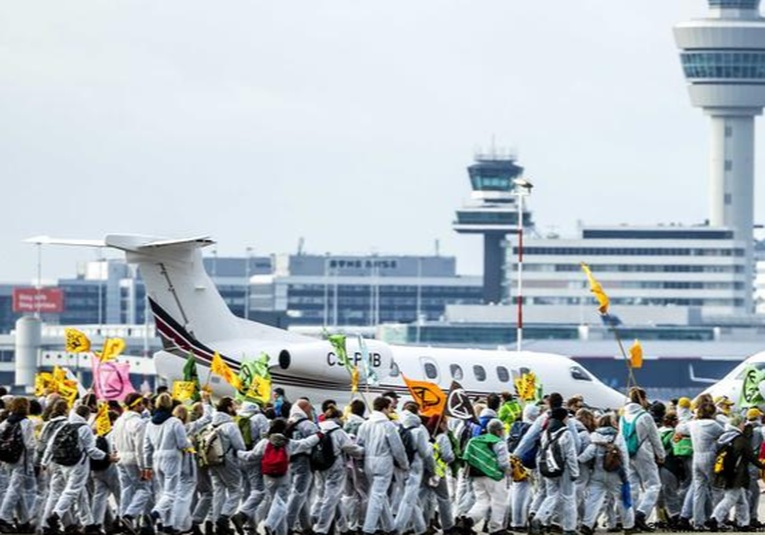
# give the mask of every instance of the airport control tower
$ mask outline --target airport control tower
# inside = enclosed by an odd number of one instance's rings
[[[736,238],[745,241],[749,269],[746,280],[753,281],[754,141],[754,117],[761,114],[765,101],[765,20],[759,15],[760,0],[708,0],[710,11],[706,18],[694,20],[677,25],[674,30],[676,42],[681,51],[681,62],[688,84],[692,104],[701,108],[710,117],[712,129],[710,160],[711,171],[710,192],[710,225],[733,228]],[[746,310],[753,311],[751,296],[745,304]]]
[[[518,186],[512,181],[522,175],[524,169],[516,163],[517,158],[512,151],[502,152],[494,150],[487,154],[476,154],[474,163],[467,168],[472,188],[471,198],[461,209],[457,210],[453,227],[456,232],[466,234],[484,234],[484,303],[500,303],[508,300],[509,296],[503,285],[505,274],[505,240],[508,234],[517,234],[518,216]],[[533,227],[530,211],[524,210],[522,222],[525,229]]]

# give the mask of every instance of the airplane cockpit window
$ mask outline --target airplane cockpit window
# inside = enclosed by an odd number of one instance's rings
[[[509,373],[506,367],[502,366],[498,366],[496,370],[499,381],[504,383],[509,381],[510,377]]]
[[[434,364],[430,362],[426,362],[423,367],[424,367],[425,374],[428,379],[433,379],[437,378],[438,374],[437,368]]]
[[[576,380],[585,381],[593,381],[592,377],[582,368],[578,366],[571,366],[570,371],[571,377]]]
[[[486,372],[484,368],[482,366],[478,365],[474,365],[473,368],[474,374],[477,381],[482,382],[486,380]]]
[[[752,367],[759,371],[765,370],[765,362],[751,362],[744,364],[740,365],[741,369],[735,377],[736,380],[740,380],[744,379],[746,372]]]
[[[458,381],[463,379],[463,372],[462,367],[456,364],[451,364],[450,367],[450,372],[453,379]]]

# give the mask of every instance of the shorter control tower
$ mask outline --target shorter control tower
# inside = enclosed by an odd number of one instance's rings
[[[505,274],[505,241],[508,234],[517,234],[518,220],[518,187],[513,180],[522,176],[523,168],[516,163],[517,157],[512,151],[502,152],[494,151],[488,154],[476,154],[475,163],[467,167],[472,189],[471,198],[461,209],[457,210],[453,227],[456,232],[463,234],[482,234],[484,238],[484,285],[483,294],[485,303],[500,303],[508,300],[509,296],[503,290],[503,281]],[[522,221],[524,229],[533,227],[530,211],[524,210]]]

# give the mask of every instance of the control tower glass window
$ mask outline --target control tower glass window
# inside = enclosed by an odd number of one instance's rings
[[[757,8],[760,0],[709,0],[709,6],[712,8],[739,9],[753,9]]]
[[[753,51],[749,52],[686,52],[680,55],[685,74],[688,79],[728,79],[765,80],[765,51]]]

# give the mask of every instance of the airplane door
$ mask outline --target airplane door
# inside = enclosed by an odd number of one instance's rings
[[[437,362],[433,358],[429,357],[420,357],[421,367],[424,379],[431,382],[440,383],[440,370]]]

